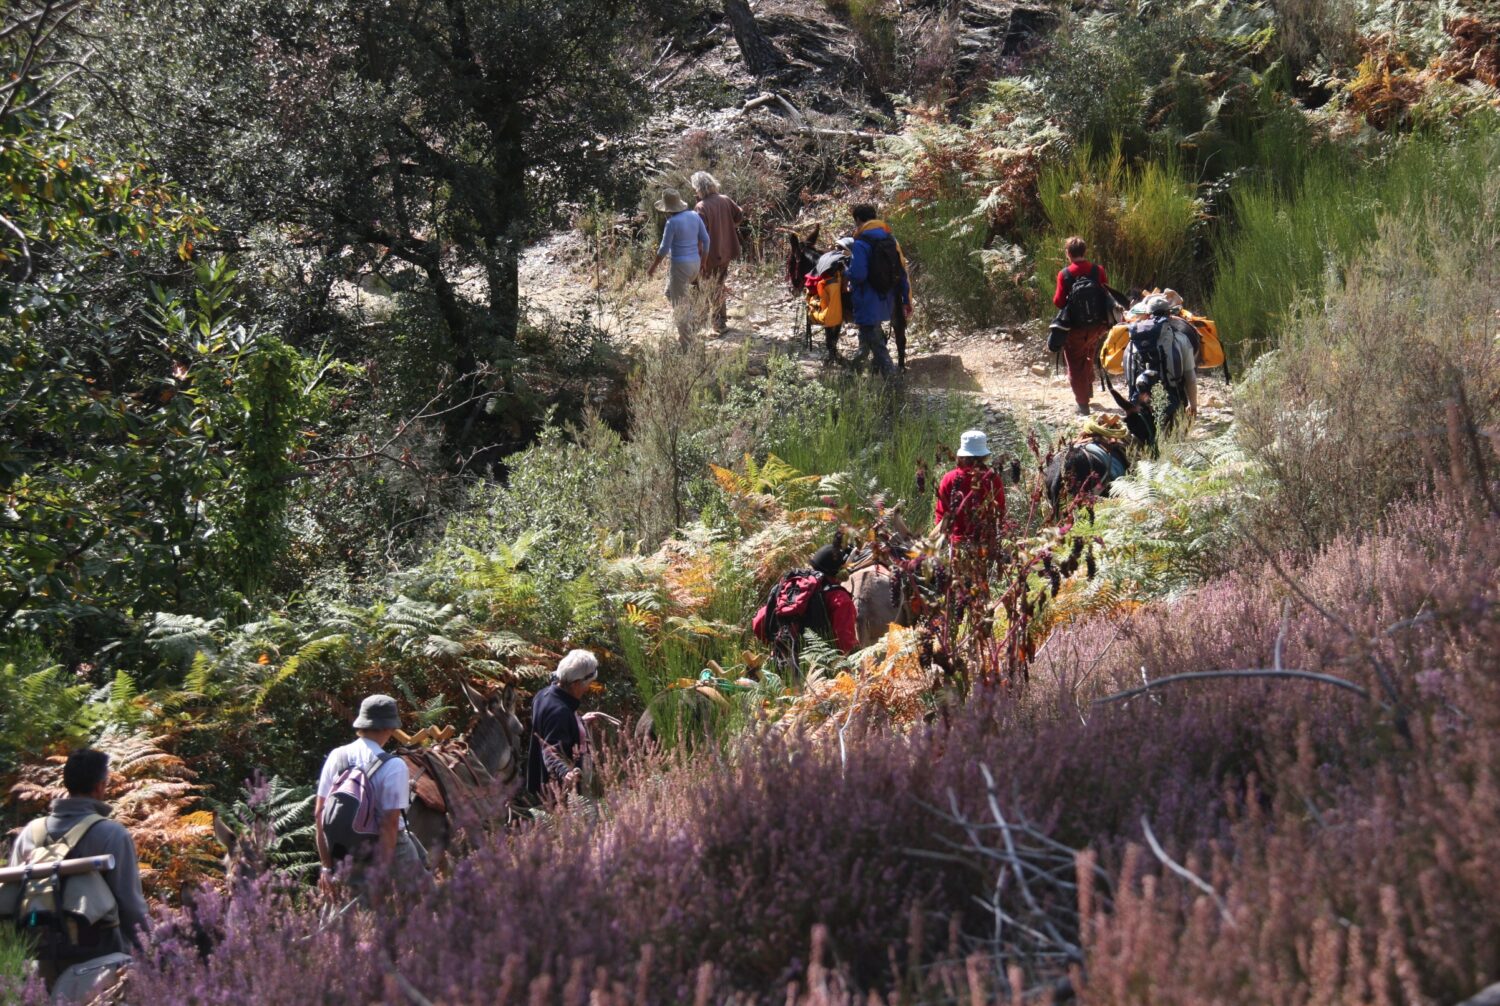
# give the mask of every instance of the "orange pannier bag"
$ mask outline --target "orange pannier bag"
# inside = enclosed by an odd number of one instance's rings
[[[843,324],[843,299],[842,292],[843,274],[842,270],[834,270],[820,277],[809,276],[807,280],[806,296],[809,315],[813,323],[828,328],[834,328]]]
[[[1226,358],[1218,333],[1216,323],[1210,319],[1183,310],[1180,316],[1194,326],[1200,337],[1200,347],[1196,365],[1198,369],[1214,369],[1225,365]],[[1100,350],[1100,363],[1111,376],[1121,376],[1124,371],[1125,352],[1130,340],[1128,324],[1121,324],[1113,327]]]

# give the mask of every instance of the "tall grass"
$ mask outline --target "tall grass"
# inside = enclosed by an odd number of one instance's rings
[[[973,223],[973,200],[950,198],[892,212],[886,218],[901,246],[910,267],[914,301],[923,309],[918,320],[933,318],[932,308],[952,313],[958,321],[982,328],[1004,321],[1012,304],[994,285],[979,256],[985,239],[981,227]]]
[[[1230,199],[1230,212],[1236,226],[1215,244],[1217,276],[1207,309],[1218,323],[1221,337],[1240,359],[1250,359],[1280,343],[1280,328],[1301,299],[1320,295],[1330,280],[1340,280],[1347,265],[1378,237],[1381,217],[1430,205],[1458,215],[1475,205],[1500,171],[1500,131],[1492,117],[1457,137],[1419,136],[1404,141],[1382,160],[1351,171],[1346,161],[1330,153],[1315,159],[1291,194],[1279,193],[1268,180],[1240,188]]]
[[[1132,166],[1117,145],[1106,155],[1097,156],[1085,145],[1071,159],[1042,172],[1037,191],[1047,222],[1032,249],[1038,263],[1036,279],[1042,303],[1051,303],[1055,273],[1046,263],[1063,263],[1062,245],[1067,236],[1080,235],[1088,242],[1090,258],[1105,267],[1115,288],[1169,286],[1191,293],[1192,231],[1201,213],[1192,183],[1185,180],[1175,156]]]
[[[28,953],[26,944],[19,932],[9,927],[0,927],[0,1002],[18,1002],[22,1000],[22,990],[28,978]]]
[[[770,451],[801,471],[820,474],[845,473],[851,476],[850,493],[858,496],[872,483],[891,498],[907,500],[906,513],[915,530],[931,521],[933,487],[941,469],[933,470],[922,491],[917,491],[916,476],[919,461],[935,469],[943,446],[956,446],[960,432],[981,422],[981,414],[970,402],[951,395],[927,396],[908,392],[868,380],[850,379],[839,382],[834,403],[804,422],[784,428],[771,444]]]

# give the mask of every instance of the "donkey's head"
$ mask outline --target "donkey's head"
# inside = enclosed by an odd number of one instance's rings
[[[1123,412],[1125,426],[1139,446],[1154,454],[1157,448],[1157,430],[1155,417],[1151,402],[1151,392],[1154,382],[1150,382],[1137,393],[1133,392],[1128,399],[1116,389],[1106,371],[1104,379],[1109,392]]]
[[[487,771],[499,779],[506,780],[514,778],[521,769],[525,753],[522,741],[522,726],[515,712],[518,700],[514,687],[508,684],[487,696],[462,682],[462,688],[466,698],[478,718],[467,736],[467,745]]]
[[[821,225],[816,225],[805,240],[799,237],[796,231],[789,229],[787,233],[788,240],[787,281],[794,291],[799,292],[803,289],[807,275],[815,269],[819,255],[817,244]]]

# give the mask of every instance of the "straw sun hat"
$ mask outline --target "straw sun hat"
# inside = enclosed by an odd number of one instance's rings
[[[683,201],[677,189],[665,189],[661,198],[654,206],[657,211],[669,214],[675,214],[689,209],[688,205]]]

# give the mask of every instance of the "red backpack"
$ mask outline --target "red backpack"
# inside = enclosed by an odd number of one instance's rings
[[[763,641],[772,642],[783,628],[790,628],[794,637],[799,635],[813,603],[819,596],[826,583],[824,574],[815,570],[801,569],[787,572],[772,589],[765,603],[755,616],[752,625],[755,635]]]

